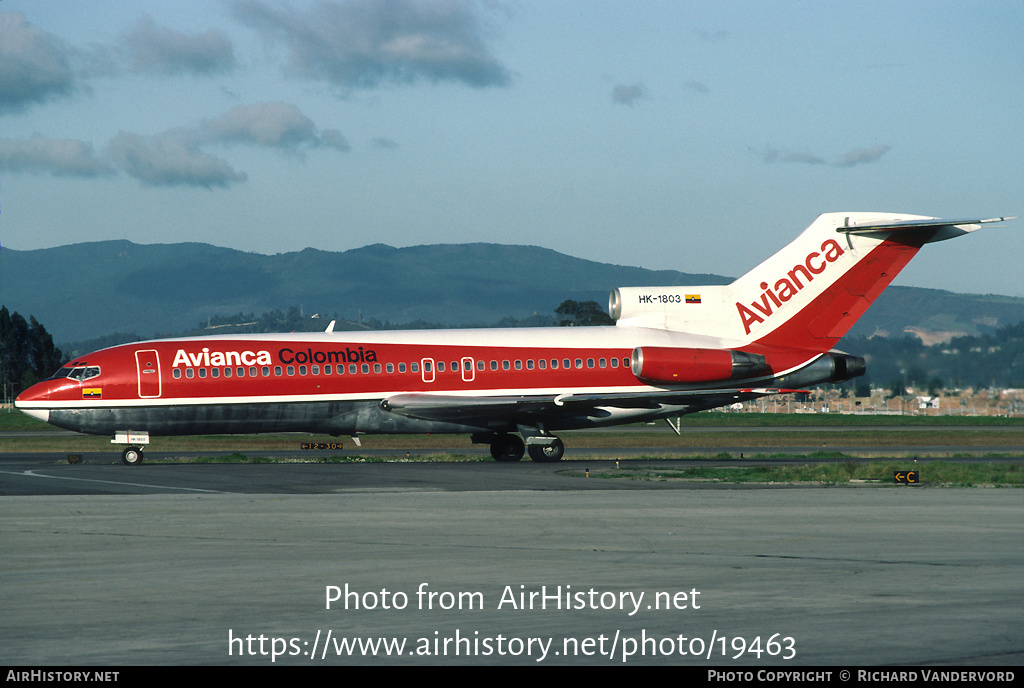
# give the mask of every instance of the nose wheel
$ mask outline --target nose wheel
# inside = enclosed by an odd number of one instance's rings
[[[122,451],[122,460],[126,465],[135,466],[142,464],[144,458],[144,454],[142,448],[129,446]]]

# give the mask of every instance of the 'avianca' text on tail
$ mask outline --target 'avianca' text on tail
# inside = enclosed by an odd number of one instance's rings
[[[673,417],[824,382],[840,382],[864,373],[864,360],[832,350],[836,343],[924,244],[960,236],[1003,218],[942,220],[917,216],[874,213],[823,214],[789,245],[730,285],[615,288],[609,301],[614,327],[333,333],[230,336],[161,340],[115,346],[77,359],[17,397],[17,408],[62,428],[112,436],[125,445],[124,462],[139,464],[150,436],[227,433],[305,432],[335,435],[387,433],[469,433],[474,442],[487,443],[498,461],[518,461],[527,450],[535,461],[558,461],[565,451],[556,431]]]

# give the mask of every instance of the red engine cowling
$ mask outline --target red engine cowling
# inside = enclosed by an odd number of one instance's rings
[[[749,377],[768,372],[765,356],[737,350],[666,347],[638,347],[633,350],[631,363],[633,375],[645,380],[672,383],[693,383]]]

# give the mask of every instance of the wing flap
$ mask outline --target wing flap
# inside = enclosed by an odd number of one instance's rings
[[[452,396],[409,393],[391,396],[381,402],[381,409],[401,415],[426,420],[457,421],[478,418],[529,416],[557,411],[554,395],[535,397],[496,396],[491,397]]]

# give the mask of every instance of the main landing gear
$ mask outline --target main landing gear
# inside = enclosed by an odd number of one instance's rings
[[[538,462],[557,462],[564,456],[564,445],[560,439],[552,437],[552,441],[546,444],[532,444],[528,445],[528,451],[532,460]]]
[[[526,442],[517,435],[509,434],[494,434],[490,435],[473,435],[473,443],[486,443],[490,445],[490,453],[495,460],[501,462],[515,462],[521,460],[527,451],[531,459],[536,462],[556,462],[562,459],[564,452],[564,444],[559,438],[548,435],[527,437]]]

